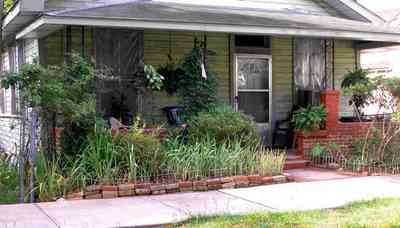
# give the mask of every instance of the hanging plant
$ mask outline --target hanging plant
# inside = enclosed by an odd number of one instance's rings
[[[171,57],[169,57],[170,59],[169,63],[165,64],[167,65],[162,66],[158,69],[158,73],[159,73],[164,76],[164,80],[163,82],[164,86],[164,90],[170,95],[174,95],[178,90],[181,82],[185,74],[185,72],[182,68],[182,67],[176,64],[171,61]]]
[[[163,89],[164,83],[163,83],[165,78],[159,73],[157,71],[152,65],[147,65],[147,63],[144,67],[144,70],[147,82],[147,87],[152,90],[155,91],[160,91]]]
[[[200,43],[195,39],[195,46],[189,54],[185,58],[183,62],[182,67],[185,73],[183,77],[180,81],[179,86],[177,93],[180,103],[185,109],[188,115],[194,115],[202,111],[208,110],[209,107],[217,102],[217,98],[216,93],[217,83],[216,78],[211,71],[206,72],[205,68],[204,53],[208,53],[207,49],[200,46],[205,45]]]

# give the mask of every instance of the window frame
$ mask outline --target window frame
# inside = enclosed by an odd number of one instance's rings
[[[272,105],[273,100],[272,85],[272,55],[252,54],[234,54],[234,95],[235,97],[234,102],[234,106],[236,111],[239,111],[239,92],[253,92],[255,93],[264,92],[269,95],[268,96],[268,105],[269,109],[267,113],[268,117],[268,122],[262,123],[257,121],[257,125],[265,125],[269,126],[271,124],[272,120],[272,111],[273,103]],[[242,58],[255,59],[259,59],[268,60],[269,65],[268,68],[269,68],[268,77],[269,88],[267,89],[239,89],[238,80],[238,61]]]

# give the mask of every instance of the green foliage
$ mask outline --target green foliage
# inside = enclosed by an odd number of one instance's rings
[[[159,130],[154,130],[153,132],[145,133],[143,130],[143,126],[139,126],[137,123],[132,126],[126,139],[127,139],[128,147],[130,148],[131,158],[135,157],[136,164],[139,169],[138,174],[148,176],[154,176],[159,174],[162,165],[165,160],[165,155],[161,149],[161,143],[159,137]]]
[[[171,139],[167,140],[164,146],[167,159],[166,160],[166,167],[176,175],[184,179],[209,177],[212,171],[216,171],[228,175],[234,175],[238,173],[243,173],[255,171],[257,167],[257,153],[260,148],[260,145],[242,146],[243,143],[239,140],[225,143],[218,143],[213,139],[207,138],[199,142],[195,142],[188,144],[182,143],[180,139]]]
[[[18,170],[16,166],[9,163],[2,159],[0,159],[0,204],[13,203],[18,203],[19,186],[18,179],[19,181]]]
[[[163,76],[159,73],[157,71],[152,65],[145,65],[144,67],[144,71],[147,81],[147,87],[152,90],[155,91],[160,91],[162,90],[164,85],[163,83],[165,79],[164,80],[164,76]]]
[[[165,80],[164,78],[163,84],[165,91],[170,95],[171,95],[175,94],[178,90],[179,89],[181,80],[185,74],[184,70],[179,66],[175,64],[171,63],[169,63],[164,66],[160,67],[158,70],[159,73],[164,76]]]
[[[280,175],[283,173],[283,169],[286,161],[286,151],[276,150],[266,150],[268,151],[263,151],[260,155],[259,159],[260,167],[260,175],[267,176],[271,176]]]
[[[327,116],[327,111],[325,107],[321,106],[309,106],[306,108],[302,108],[294,113],[293,117],[292,122],[294,126],[295,130],[301,131],[310,132],[314,130],[323,128],[325,124]]]
[[[325,147],[323,146],[319,143],[315,144],[312,148],[310,155],[313,158],[323,157],[327,155],[328,155],[328,153]]]
[[[35,190],[37,194],[38,200],[42,202],[46,201],[50,201],[56,198],[64,196],[65,191],[66,181],[63,175],[63,171],[60,165],[60,161],[56,159],[54,160],[50,160],[46,158],[46,153],[40,152],[37,157],[35,171]]]
[[[189,121],[188,137],[191,142],[201,141],[203,138],[208,137],[214,140],[218,143],[222,143],[239,140],[246,145],[254,145],[260,143],[260,138],[256,131],[256,125],[252,118],[242,113],[234,111],[232,107],[226,105],[218,105],[210,108],[208,111],[204,111],[193,117]]]
[[[9,11],[13,6],[15,2],[15,0],[4,0],[4,8],[3,12],[6,13],[10,12]]]
[[[349,105],[354,105],[356,111],[358,115],[362,115],[362,108],[363,108],[370,103],[370,100],[373,96],[373,91],[377,89],[377,85],[370,79],[368,77],[368,71],[361,69],[357,69],[353,71],[350,71],[345,75],[341,85],[345,95],[352,97],[349,101]]]
[[[137,176],[142,176],[153,177],[159,174],[162,165],[165,159],[161,149],[161,144],[158,138],[158,132],[149,133],[143,132],[143,126],[136,122],[127,134],[121,134],[114,136],[109,128],[102,125],[97,125],[93,133],[88,136],[85,146],[77,160],[79,171],[79,177],[84,179],[85,183],[97,182],[105,184],[112,184],[121,179],[132,181],[136,180]]]
[[[21,99],[30,107],[40,107],[44,110],[52,110],[56,111],[63,106],[64,97],[63,90],[63,78],[59,71],[59,67],[43,67],[36,61],[31,64],[25,64],[19,73],[6,73],[3,75],[2,86],[8,88],[13,85],[17,85],[20,92]]]
[[[96,108],[96,80],[94,66],[93,62],[83,58],[77,54],[71,54],[67,63],[61,66],[42,66],[36,60],[31,64],[25,64],[19,73],[9,73],[5,74],[1,83],[6,89],[13,85],[17,85],[20,92],[21,99],[26,106],[35,108],[39,113],[44,122],[53,122],[53,126],[56,126],[57,118],[52,118],[60,114],[62,115],[64,123],[63,140],[63,151],[68,154],[76,154],[79,150],[83,140],[88,133],[92,130],[97,117]]]
[[[196,45],[192,50],[190,54],[186,56],[182,64],[182,68],[185,73],[180,82],[179,88],[177,92],[180,104],[184,107],[188,115],[194,115],[202,111],[207,110],[209,106],[216,103],[216,87],[217,85],[215,76],[210,72],[207,73],[207,78],[204,78],[202,73],[203,53],[202,49],[196,44]]]
[[[400,79],[398,78],[386,78],[382,80],[382,83],[386,89],[390,92],[392,96],[398,99],[400,99]]]

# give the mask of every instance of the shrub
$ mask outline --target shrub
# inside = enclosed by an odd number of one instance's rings
[[[368,71],[361,69],[357,69],[353,71],[350,71],[345,75],[341,85],[342,89],[343,87],[344,94],[350,96],[349,105],[354,105],[354,110],[358,116],[362,115],[362,108],[369,104],[370,99],[373,97],[373,91],[377,88],[375,84],[368,77]]]
[[[258,145],[260,141],[260,138],[256,131],[256,126],[254,121],[248,116],[242,113],[234,111],[230,106],[223,105],[211,108],[207,111],[199,113],[198,115],[190,119],[189,124],[188,137],[189,135],[190,142],[200,141],[206,137],[213,139],[218,143],[223,143],[231,141],[239,141],[245,145]]]
[[[161,166],[165,159],[163,151],[161,149],[161,143],[159,137],[159,131],[157,130],[147,133],[144,132],[142,127],[139,128],[137,124],[132,126],[127,138],[128,140],[129,153],[130,159],[135,158],[136,164],[139,169],[137,170],[140,175],[149,176],[154,176],[158,175],[161,170]],[[125,160],[126,161],[132,161],[130,160]]]
[[[4,160],[0,159],[0,202],[1,204],[10,203],[17,203],[18,201],[19,185],[18,181],[19,179],[17,167],[4,161]]]
[[[260,155],[259,159],[260,167],[260,174],[264,176],[270,176],[279,175],[283,173],[283,171],[286,159],[286,153],[285,151],[277,150],[266,150],[268,151],[263,151]]]
[[[112,184],[121,179],[132,181],[136,180],[138,176],[146,176],[150,178],[159,174],[161,167],[165,159],[161,149],[161,144],[158,137],[159,133],[156,131],[149,133],[144,132],[143,128],[137,120],[127,134],[121,134],[113,136],[110,129],[101,125],[96,127],[94,133],[88,136],[86,141],[86,145],[83,149],[79,158],[77,167],[79,167],[79,177],[84,178],[86,183],[91,182],[99,182],[105,184]]]
[[[182,65],[182,69],[185,73],[179,82],[179,87],[177,91],[177,95],[180,103],[185,109],[188,115],[193,115],[205,110],[211,105],[216,103],[217,100],[216,95],[216,90],[217,84],[216,77],[209,70],[207,73],[207,78],[203,78],[204,65],[202,65],[203,59],[203,51],[197,41],[195,41],[196,45],[192,50],[185,58]]]
[[[318,130],[324,127],[326,121],[327,115],[327,111],[325,107],[321,106],[309,106],[306,108],[302,108],[294,113],[292,121],[292,123],[294,126],[295,130],[309,132],[318,129]]]

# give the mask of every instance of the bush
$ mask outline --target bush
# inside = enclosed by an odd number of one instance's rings
[[[202,65],[203,59],[203,50],[200,46],[196,40],[195,42],[195,46],[192,50],[185,58],[183,61],[182,68],[183,72],[185,72],[184,76],[180,79],[179,83],[179,87],[177,91],[177,95],[180,105],[184,106],[185,110],[188,115],[194,115],[202,111],[206,110],[211,105],[216,103],[217,99],[216,93],[217,83],[216,76],[209,71],[207,73],[207,78],[204,78]]]
[[[135,158],[136,164],[139,169],[139,175],[150,176],[154,176],[158,175],[161,170],[161,167],[165,159],[164,153],[161,149],[161,143],[159,137],[159,131],[157,130],[147,133],[146,134],[140,126],[140,129],[137,125],[132,127],[128,135],[128,139],[127,143],[129,148],[130,148],[128,153],[130,156]]]
[[[19,185],[18,181],[19,179],[17,167],[6,162],[1,159],[0,160],[0,204],[11,203],[17,203],[18,201]]]
[[[199,113],[198,115],[190,119],[189,124],[190,127],[188,131],[188,135],[190,142],[200,141],[206,137],[214,140],[219,144],[231,141],[239,141],[245,145],[258,145],[260,142],[260,138],[256,131],[256,124],[250,117],[242,113],[234,111],[230,106],[223,105],[221,106],[216,106],[209,109],[209,111]]]
[[[105,184],[112,184],[121,179],[132,181],[136,180],[137,176],[146,176],[150,178],[159,174],[165,159],[161,149],[161,145],[157,131],[150,133],[145,133],[142,126],[136,122],[127,134],[121,134],[113,136],[110,129],[101,125],[96,127],[94,133],[88,136],[86,141],[86,145],[82,151],[78,161],[79,173],[80,178],[83,178],[85,183],[97,182]]]

